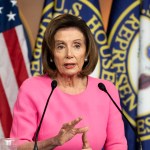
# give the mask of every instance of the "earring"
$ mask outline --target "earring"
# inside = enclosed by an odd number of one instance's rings
[[[86,62],[89,60],[86,58],[83,60]]]
[[[52,64],[53,61],[50,57],[50,61]]]

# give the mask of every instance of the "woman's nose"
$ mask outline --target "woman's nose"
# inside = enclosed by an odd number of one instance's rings
[[[67,48],[66,55],[67,58],[72,58],[73,57],[73,53],[71,48]]]

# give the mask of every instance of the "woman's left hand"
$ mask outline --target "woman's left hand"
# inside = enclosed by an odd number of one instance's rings
[[[80,117],[79,117],[75,119],[70,122],[66,123],[64,123],[58,134],[55,138],[59,146],[62,145],[70,140],[75,137],[76,134],[84,134],[82,133],[87,132],[88,128],[89,127],[82,127],[78,128],[74,127],[83,119]]]

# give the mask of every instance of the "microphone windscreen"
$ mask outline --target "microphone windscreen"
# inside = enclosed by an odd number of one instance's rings
[[[52,90],[53,89],[57,87],[57,81],[55,80],[54,79],[51,83]]]
[[[105,92],[107,92],[105,85],[103,83],[99,83],[98,85],[99,89]]]

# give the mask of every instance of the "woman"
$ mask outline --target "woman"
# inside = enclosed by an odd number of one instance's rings
[[[22,85],[20,89],[17,101],[15,105],[13,123],[11,133],[11,137],[17,137],[25,144],[20,145],[20,149],[33,149],[34,143],[33,141],[34,135],[39,124],[47,98],[51,90],[50,83],[51,85],[52,80],[56,80],[58,84],[53,93],[50,99],[41,127],[38,137],[38,148],[44,150],[50,149],[63,150],[73,150],[88,149],[99,150],[104,147],[107,150],[127,150],[127,145],[124,133],[124,128],[122,118],[120,114],[105,92],[98,89],[98,83],[102,82],[106,87],[108,91],[116,101],[116,103],[120,106],[119,98],[117,90],[113,84],[108,81],[94,78],[89,76],[89,75],[94,69],[97,63],[98,57],[98,52],[96,44],[91,32],[84,21],[81,19],[72,15],[64,14],[53,19],[48,26],[45,33],[42,46],[42,55],[44,75],[27,79]]]

